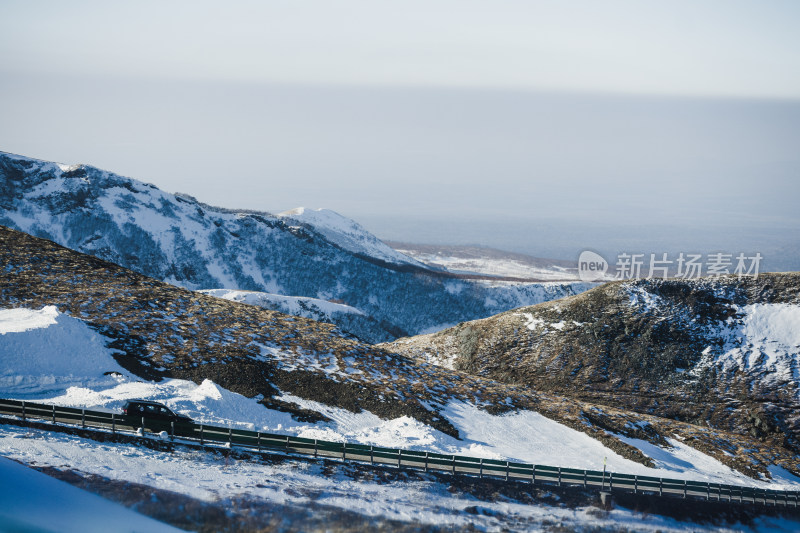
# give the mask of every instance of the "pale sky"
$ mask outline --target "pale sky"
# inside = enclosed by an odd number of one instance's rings
[[[302,0],[236,2],[178,1],[113,2],[5,0],[0,8],[0,53],[5,71],[16,71],[129,77],[139,79],[178,79],[361,85],[477,87],[631,93],[793,98],[800,98],[800,70],[798,64],[800,5],[796,1],[686,0],[658,1],[406,0],[402,1]]]
[[[152,183],[169,192],[187,192],[212,205],[279,211],[299,206],[331,208],[361,222],[381,237],[406,241],[480,244],[569,259],[583,248],[649,250],[656,247],[752,250],[759,246],[800,259],[800,149],[800,1],[429,1],[95,2],[2,1],[0,11],[0,150],[67,163],[87,163]]]

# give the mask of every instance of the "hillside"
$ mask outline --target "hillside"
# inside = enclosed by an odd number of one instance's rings
[[[491,318],[461,324],[439,333],[399,340],[385,347],[399,353],[478,376],[620,408],[752,436],[772,448],[800,451],[800,372],[800,273],[762,274],[757,279],[729,277],[688,280],[644,280],[609,283],[573,297],[510,311]]]
[[[433,331],[461,321],[484,317],[514,308],[581,292],[590,286],[582,283],[488,284],[429,268],[389,248],[352,221],[330,211],[298,210],[282,216],[217,208],[200,203],[190,196],[167,194],[156,187],[86,165],[66,166],[0,152],[0,223],[120,265],[147,276],[190,289],[233,289],[334,301],[348,305],[373,318],[375,327],[361,333],[365,339],[385,341],[404,335]],[[338,324],[347,332],[349,316],[337,315],[330,320],[346,319]]]
[[[12,328],[0,336],[5,353],[35,345],[41,354],[66,358],[60,366],[67,375],[59,378],[41,370],[24,371],[7,356],[3,358],[3,393],[30,399],[59,397],[88,407],[118,401],[124,394],[142,396],[132,383],[145,379],[153,388],[198,399],[224,398],[229,392],[250,402],[245,419],[235,415],[229,423],[255,422],[254,409],[303,424],[321,424],[324,432],[343,431],[367,439],[411,431],[413,443],[441,442],[444,450],[483,451],[493,457],[519,458],[559,464],[563,461],[587,461],[596,466],[602,453],[620,468],[650,472],[681,470],[708,480],[708,467],[696,467],[698,460],[729,477],[794,480],[793,472],[800,472],[794,451],[768,440],[612,407],[462,373],[397,354],[341,335],[334,326],[201,294],[160,282],[107,262],[7,228],[0,228],[0,263],[5,267],[0,283],[0,304],[15,316]],[[30,315],[34,333],[53,321],[71,333],[67,337],[91,339],[92,347],[72,347],[63,341],[34,336],[35,341],[15,341],[16,322]],[[71,358],[77,362],[106,346],[108,363],[92,364],[85,377],[70,377]],[[574,443],[574,455],[563,454],[567,434]],[[26,355],[19,358],[33,365],[39,356]],[[587,446],[599,449],[587,457]],[[541,432],[550,423],[554,429]]]

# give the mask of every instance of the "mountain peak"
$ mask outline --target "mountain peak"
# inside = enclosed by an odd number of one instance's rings
[[[419,268],[430,269],[426,265],[393,249],[372,234],[355,221],[329,209],[299,207],[277,214],[278,217],[309,227],[340,247],[355,254],[373,257],[389,263],[403,265],[412,265]]]

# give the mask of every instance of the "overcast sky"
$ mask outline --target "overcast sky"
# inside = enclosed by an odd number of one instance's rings
[[[210,204],[277,211],[299,206],[331,208],[363,223],[380,237],[417,242],[474,243],[572,259],[582,248],[651,250],[655,247],[786,251],[798,248],[800,229],[800,2],[791,1],[429,1],[95,2],[3,1],[0,5],[0,150],[67,163],[84,162],[156,184],[164,190],[187,192]]]

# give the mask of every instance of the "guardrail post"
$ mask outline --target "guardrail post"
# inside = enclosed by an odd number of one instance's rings
[[[316,439],[314,439],[314,457],[317,457],[318,455],[318,440]]]
[[[22,401],[22,417],[23,421],[26,421],[26,416],[25,403],[26,402]]]
[[[454,476],[456,472],[455,457],[456,456],[452,456],[452,473]]]
[[[343,442],[342,445],[343,450],[342,453],[342,459],[343,461],[346,460],[346,442]]]
[[[229,447],[233,446],[232,445],[232,427],[229,426]]]
[[[613,472],[609,472],[609,490],[613,489]]]
[[[586,488],[587,486],[587,472],[588,471],[584,470],[583,475],[583,487]]]
[[[175,425],[174,421],[171,421],[171,426],[170,424],[171,432],[170,439],[173,440],[174,440],[175,434]]]
[[[82,408],[81,413],[82,414],[81,423],[82,428],[85,429],[85,410],[86,409]]]
[[[372,445],[370,445],[370,463],[373,464],[374,464],[374,446]]]
[[[532,484],[535,484],[536,480],[536,465],[533,465],[532,468]]]
[[[398,469],[402,468],[401,467],[402,459],[402,452],[399,448],[398,451]]]
[[[285,446],[287,454],[289,451],[289,444],[290,438],[288,434],[286,437],[286,441]]]
[[[144,437],[146,429],[145,421],[145,417],[143,416],[142,416],[142,434]]]
[[[56,407],[54,404],[52,407],[52,423],[55,424],[56,422]]]
[[[429,466],[429,452],[426,451],[425,454],[424,472],[428,472]]]
[[[116,423],[115,414],[113,413],[111,414],[112,426],[112,435],[115,435],[116,431]]]
[[[479,479],[482,479],[483,473],[483,458],[480,459],[479,470]]]
[[[707,501],[710,501],[710,482],[707,482]]]
[[[659,496],[663,496],[663,478],[659,478]]]
[[[558,470],[558,486],[561,486],[561,468],[559,465]]]
[[[509,481],[510,470],[510,466],[509,461],[506,461],[505,468],[505,480],[508,481]]]
[[[260,432],[257,432],[257,449],[260,454],[261,451],[261,436]]]
[[[634,492],[635,494],[638,493],[638,475],[634,475]]]
[[[687,497],[688,489],[688,481],[686,480],[684,480],[684,488],[683,497],[685,498]]]

